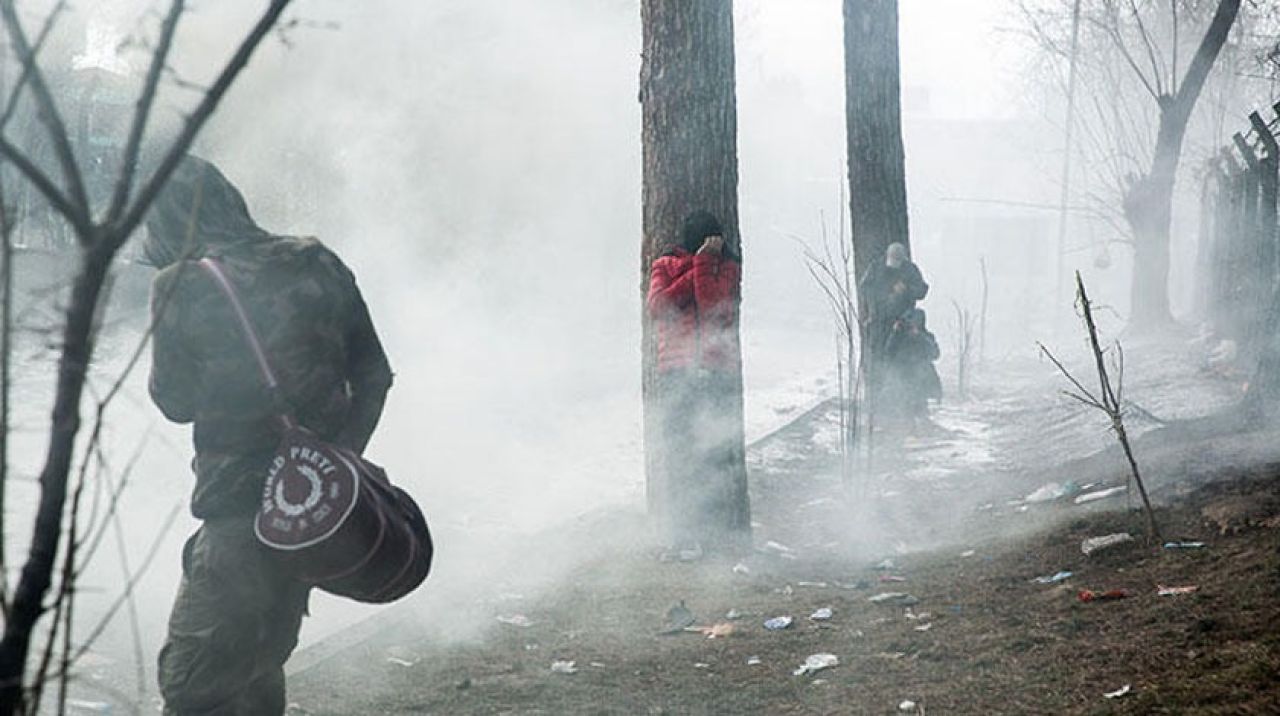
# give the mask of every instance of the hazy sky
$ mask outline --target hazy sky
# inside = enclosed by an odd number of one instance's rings
[[[1018,78],[1007,69],[1012,49],[1002,28],[1010,26],[1010,0],[900,0],[900,40],[904,91],[924,86],[930,94],[930,109],[943,117],[971,117],[1006,116],[1013,109],[1007,101]],[[738,42],[740,55],[762,54],[774,72],[790,75],[805,84],[807,90],[836,104],[842,103],[842,0],[737,0],[737,14],[748,22],[740,22]]]

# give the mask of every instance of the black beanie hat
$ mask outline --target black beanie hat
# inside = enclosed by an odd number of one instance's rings
[[[680,234],[680,245],[689,252],[696,252],[706,237],[716,235],[723,235],[723,229],[718,219],[709,212],[701,209],[690,214],[683,223]]]

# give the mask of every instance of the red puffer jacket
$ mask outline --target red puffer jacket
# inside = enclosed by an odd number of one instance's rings
[[[658,345],[657,366],[659,371],[692,368],[730,369],[735,368],[740,355],[736,325],[738,300],[740,295],[740,266],[734,259],[711,253],[691,254],[680,248],[659,258],[651,266],[647,308],[656,325]]]

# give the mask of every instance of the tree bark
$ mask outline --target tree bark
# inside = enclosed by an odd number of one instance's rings
[[[851,236],[856,274],[859,282],[873,264],[884,260],[886,248],[895,241],[909,247],[908,220],[901,118],[897,0],[844,0],[844,40],[846,83],[847,161],[850,196]],[[867,370],[874,373],[881,346],[868,346],[867,331],[868,300],[860,281],[858,288],[858,305],[862,323],[863,350],[868,353]]]
[[[1186,128],[1203,86],[1239,12],[1240,0],[1220,0],[1215,13],[1176,93],[1158,96],[1159,124],[1152,164],[1146,175],[1135,177],[1128,189],[1123,202],[1124,215],[1133,235],[1134,263],[1131,290],[1130,328],[1140,330],[1157,330],[1172,323],[1168,294],[1170,229],[1172,213],[1172,197]]]
[[[643,219],[641,289],[643,295],[652,262],[676,243],[681,223],[690,212],[706,209],[721,221],[726,244],[741,257],[737,198],[736,109],[733,16],[733,0],[643,0],[641,7],[643,37],[640,96],[642,111],[642,203]],[[661,464],[662,442],[656,374],[656,336],[648,312],[642,312],[642,383],[647,494],[650,513],[661,518],[668,514],[668,494]],[[707,477],[725,483],[721,487],[732,496],[728,514],[709,516],[730,539],[739,540],[751,530],[744,447],[741,360],[736,356],[729,420],[736,431],[734,455],[721,473]]]

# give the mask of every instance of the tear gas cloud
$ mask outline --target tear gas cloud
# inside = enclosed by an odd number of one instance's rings
[[[259,223],[272,232],[318,236],[344,257],[356,274],[398,377],[369,454],[418,497],[437,535],[439,563],[423,592],[445,594],[499,564],[501,545],[606,506],[638,511],[643,504],[639,338],[642,273],[640,264],[639,9],[635,0],[455,0],[427,3],[307,1],[293,11],[302,21],[262,47],[198,142],[197,152],[217,163],[244,192]],[[924,304],[945,353],[938,369],[951,380],[952,301],[977,311],[980,258],[990,267],[990,356],[1031,357],[1068,303],[1052,300],[1055,214],[1025,205],[1053,204],[1061,155],[1039,136],[1054,126],[1042,107],[1019,99],[1024,47],[995,29],[1010,20],[1003,0],[944,3],[903,0],[902,70],[913,253],[934,289]],[[748,437],[759,436],[833,392],[834,325],[801,257],[800,243],[839,231],[844,167],[844,92],[840,3],[836,0],[738,0],[736,11],[739,138],[744,276],[742,315]],[[109,417],[106,445],[117,468],[144,437],[149,441],[121,504],[133,563],[147,552],[165,515],[190,489],[188,429],[166,425],[146,400],[144,360]],[[172,63],[177,78],[205,84],[253,19],[251,4],[201,3],[185,16]],[[138,586],[146,645],[154,654],[178,577],[178,550],[195,523],[183,514],[161,543],[155,564]],[[118,1],[83,7],[67,19],[63,46],[79,46],[85,26],[154,33],[150,3]],[[99,385],[123,365],[144,324],[145,305],[117,300],[95,374]],[[1092,224],[1068,260],[1087,263],[1100,300],[1125,310],[1124,253],[1105,270],[1093,264],[1111,234]],[[46,401],[36,389],[20,410],[24,470],[37,469]],[[322,598],[304,631],[304,644],[370,611]],[[84,611],[101,613],[118,589],[119,565],[104,549]],[[158,133],[172,129],[195,94],[169,81],[158,105]],[[539,565],[551,579],[581,557],[566,549]],[[1175,295],[1186,296],[1187,241],[1182,240],[1175,280]],[[28,384],[50,385],[50,370],[35,365],[18,376]],[[146,55],[128,47],[122,56],[139,73]]]

